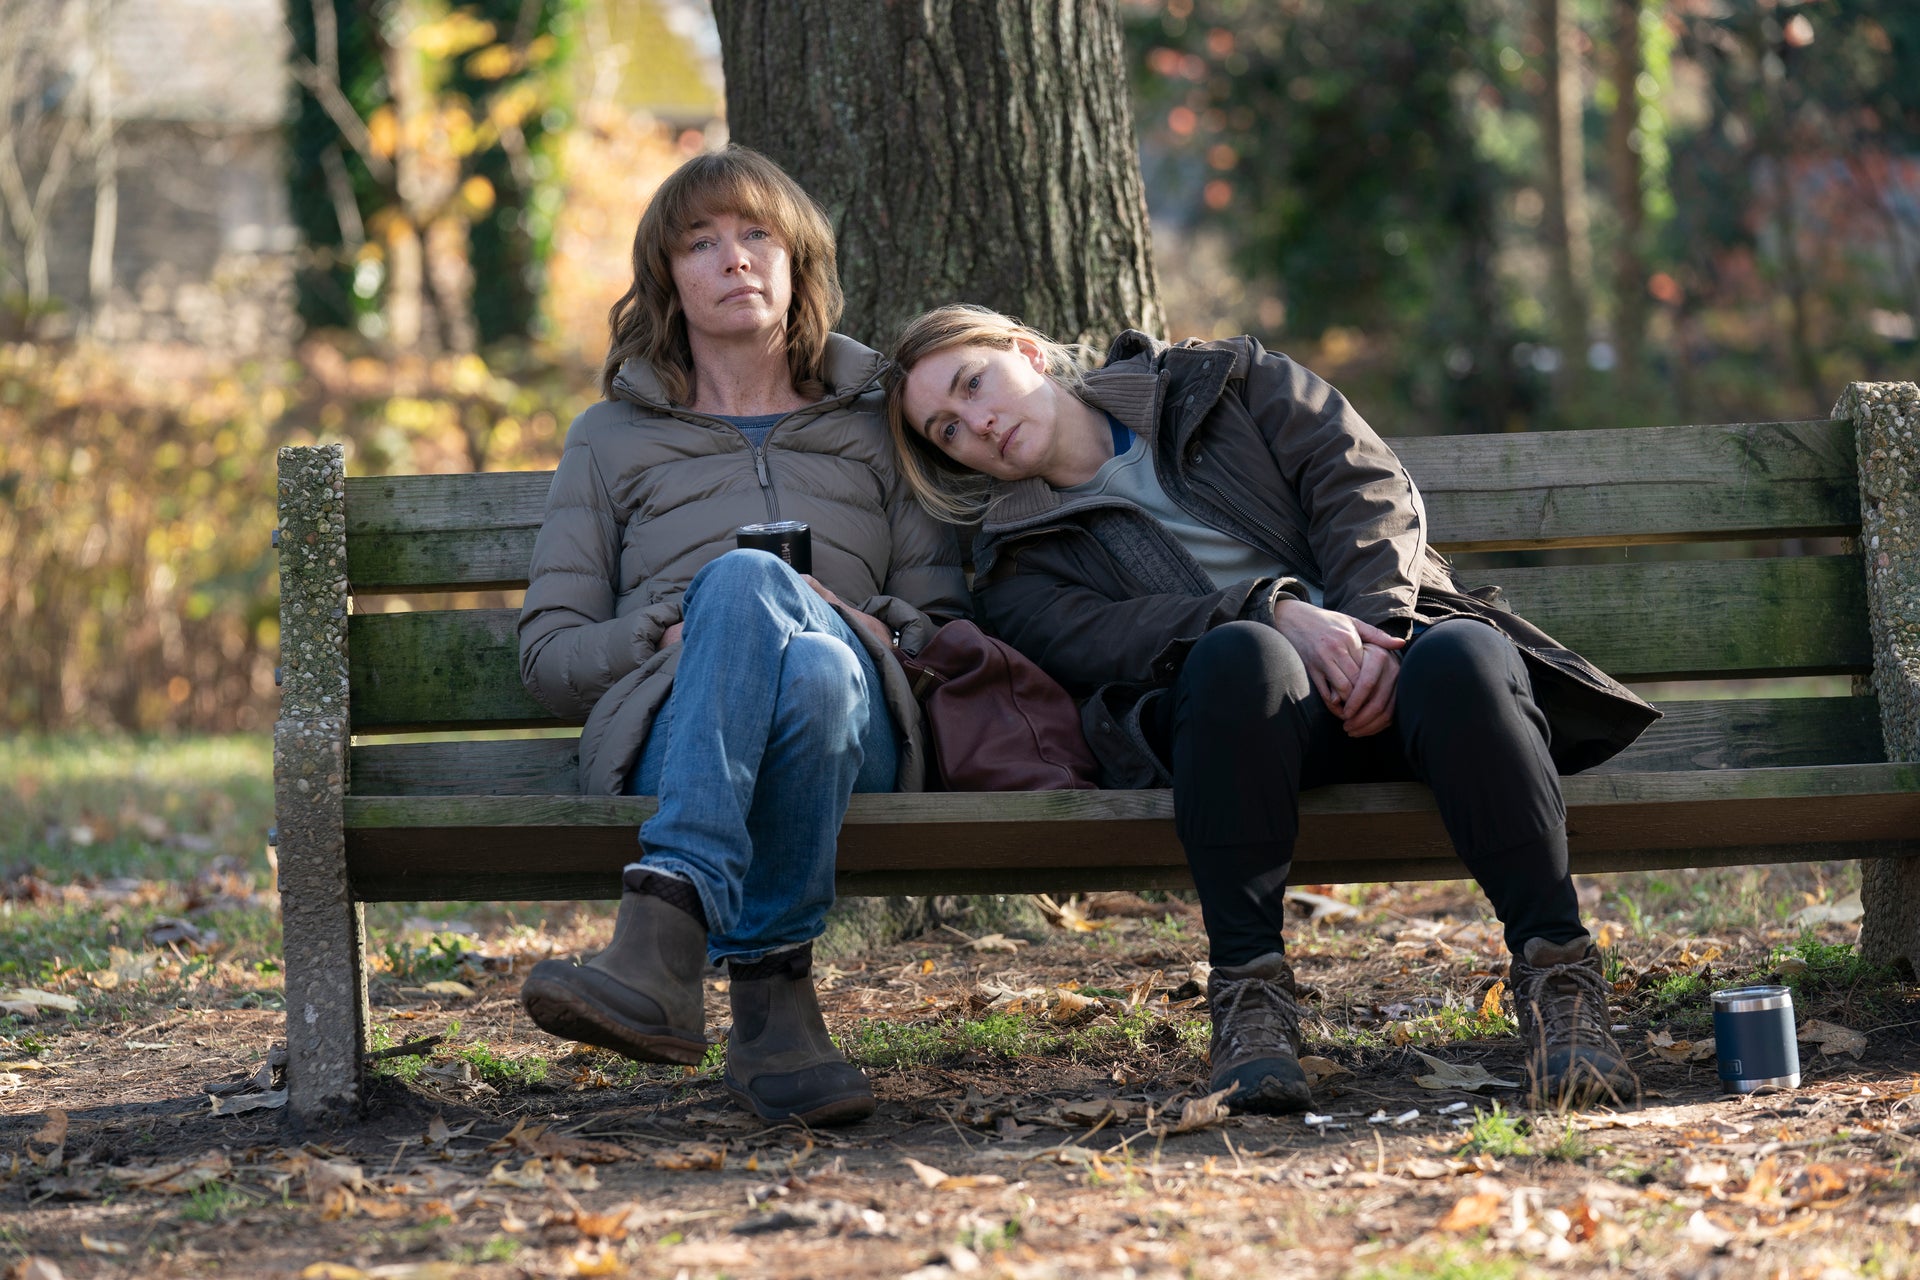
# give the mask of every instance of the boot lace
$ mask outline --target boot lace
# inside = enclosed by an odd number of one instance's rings
[[[1613,1045],[1607,1018],[1610,986],[1592,959],[1536,967],[1522,963],[1516,980],[1515,1003],[1527,1039],[1538,1037],[1547,1051],[1578,1045],[1609,1047]]]
[[[1264,977],[1225,978],[1216,971],[1210,979],[1209,992],[1214,1038],[1213,1058],[1218,1062],[1262,1056],[1283,1045],[1289,1054],[1296,1053],[1300,1038],[1300,1013],[1286,981]]]

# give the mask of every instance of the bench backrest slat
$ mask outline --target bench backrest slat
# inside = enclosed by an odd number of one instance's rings
[[[1628,680],[1866,672],[1870,667],[1870,643],[1865,624],[1864,581],[1855,556],[1632,563],[1484,571],[1487,578],[1503,583],[1513,609],[1619,678]],[[558,724],[529,696],[518,677],[517,612],[511,608],[354,615],[348,630],[355,733]]]
[[[1619,772],[1774,767],[1877,762],[1885,757],[1874,697],[1839,697],[1713,700],[1663,703],[1664,719],[1598,772]],[[569,737],[499,741],[371,743],[353,749],[352,782],[354,794],[407,796],[506,795],[570,795],[577,792],[578,740]]]
[[[1858,530],[1859,518],[1852,424],[1838,420],[1771,424],[1399,438],[1392,441],[1422,490],[1436,544],[1444,550],[1500,550],[1842,534]],[[552,473],[526,472],[365,478],[348,480],[348,568],[356,591],[425,591],[523,587]]]

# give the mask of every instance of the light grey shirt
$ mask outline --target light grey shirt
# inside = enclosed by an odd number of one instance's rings
[[[1299,570],[1279,563],[1258,548],[1200,521],[1184,510],[1168,495],[1157,478],[1144,440],[1134,434],[1130,446],[1103,464],[1089,481],[1059,490],[1063,494],[1117,497],[1133,502],[1168,528],[1221,589],[1250,578],[1299,576]],[[1324,595],[1318,586],[1308,584],[1312,603],[1321,604]]]

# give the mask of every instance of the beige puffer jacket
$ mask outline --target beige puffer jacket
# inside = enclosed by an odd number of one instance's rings
[[[615,378],[614,398],[594,404],[573,422],[552,484],[518,628],[523,681],[536,699],[558,715],[585,716],[578,777],[584,794],[619,794],[640,754],[654,716],[669,693],[681,646],[659,646],[664,630],[681,619],[681,596],[698,569],[734,546],[731,534],[741,524],[794,518],[810,524],[814,575],[848,604],[887,623],[907,652],[917,652],[940,622],[969,613],[956,538],[916,503],[896,470],[880,407],[878,353],[836,333],[828,341],[826,398],[779,420],[758,451],[731,424],[669,404],[650,365],[630,360]],[[920,790],[927,767],[920,714],[899,664],[857,624],[853,629],[874,655],[900,737],[899,790]]]

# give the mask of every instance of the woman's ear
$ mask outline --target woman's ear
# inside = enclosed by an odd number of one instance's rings
[[[1046,354],[1041,348],[1039,344],[1024,334],[1016,334],[1013,339],[1015,349],[1038,373],[1045,375],[1048,371]]]

